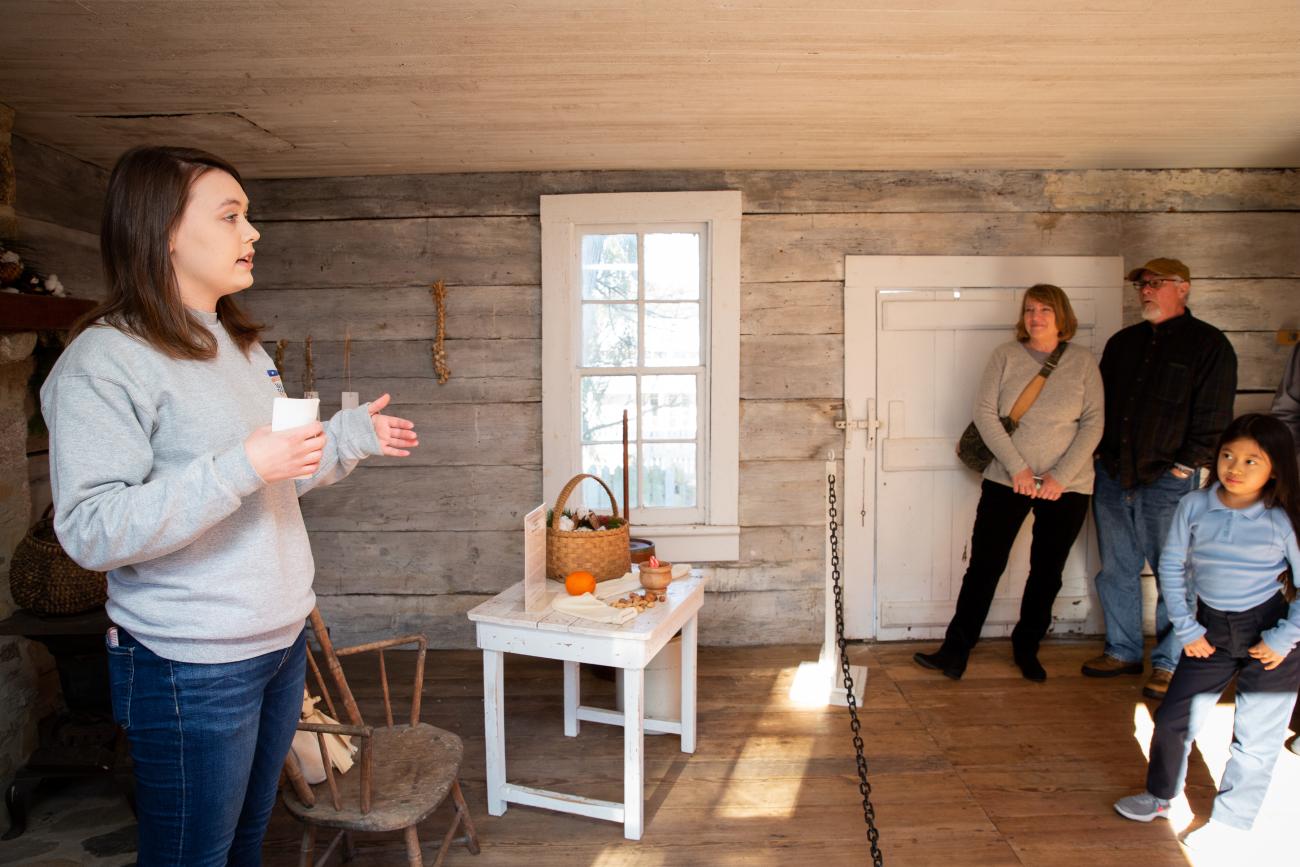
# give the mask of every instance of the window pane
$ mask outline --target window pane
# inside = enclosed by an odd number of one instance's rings
[[[662,233],[644,235],[646,299],[662,300],[691,300],[700,298],[700,236],[695,233]]]
[[[637,234],[619,234],[615,235],[584,235],[582,239],[582,296],[584,300],[633,300],[637,298]]]
[[[628,411],[630,439],[636,440],[636,414],[635,410],[636,376],[583,376],[580,383],[581,407],[581,437],[583,442],[622,442],[622,418],[624,410]]]
[[[684,444],[648,444],[643,444],[645,484],[646,489],[644,507],[696,507],[696,445],[692,443]]]
[[[623,509],[623,481],[622,448],[620,444],[582,446],[581,453],[583,472],[599,477],[610,487],[618,501],[620,516]],[[591,509],[608,513],[611,509],[608,495],[600,486],[590,479],[585,479],[580,485],[578,491],[580,502]],[[629,498],[634,505],[637,500],[636,474],[632,472]],[[632,442],[629,446],[629,465],[635,468],[637,459],[636,445]],[[567,508],[573,508],[575,498],[571,497]]]
[[[645,331],[646,351],[645,366],[696,366],[700,364],[700,331],[699,304],[695,302],[647,303],[645,307],[646,314]]]
[[[698,411],[696,375],[655,375],[643,377],[642,385],[643,438],[648,439],[690,439],[696,436]]]
[[[581,367],[626,367],[635,365],[637,358],[637,304],[605,304],[585,303],[583,307],[582,357]]]

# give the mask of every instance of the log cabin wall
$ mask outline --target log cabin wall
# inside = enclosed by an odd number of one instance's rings
[[[423,443],[412,458],[367,460],[345,483],[302,500],[317,560],[316,586],[328,619],[349,639],[405,630],[426,631],[435,647],[473,646],[465,611],[520,577],[520,519],[541,497],[540,194],[737,189],[743,191],[740,487],[741,561],[715,568],[701,638],[712,645],[820,641],[823,569],[821,462],[828,448],[842,448],[832,422],[842,412],[843,266],[846,254],[999,255],[1121,255],[1130,267],[1156,255],[1182,257],[1193,269],[1192,311],[1226,331],[1240,357],[1239,408],[1263,407],[1279,379],[1288,350],[1275,342],[1276,328],[1300,326],[1300,173],[1294,170],[982,171],[950,172],[606,172],[428,175],[250,181],[248,187],[258,228],[257,287],[247,294],[247,306],[267,324],[268,352],[279,337],[290,341],[284,366],[290,392],[301,388],[303,338],[314,338],[316,379],[326,413],[339,404],[344,328],[352,330],[352,386],[364,400],[389,390],[397,412],[417,421]],[[448,283],[447,354],[453,377],[445,386],[434,380],[430,347],[436,319],[428,285],[438,278]],[[1125,323],[1137,321],[1137,304],[1127,299]]]
[[[13,140],[13,160],[17,179],[15,209],[19,218],[19,238],[31,254],[32,262],[45,274],[56,273],[71,297],[101,299],[104,290],[99,248],[100,219],[109,172],[50,147],[14,135]]]
[[[14,112],[0,103],[0,237],[19,240],[27,264],[60,274],[72,295],[99,297],[101,282],[98,275],[97,227],[86,229],[85,210],[93,213],[97,225],[106,174],[55,150],[10,135]],[[33,332],[0,333],[0,583],[0,617],[8,617],[15,608],[7,587],[12,553],[29,526],[49,502],[48,463],[44,455],[46,437],[28,425],[36,404],[30,381],[42,349]],[[37,743],[37,721],[59,706],[60,688],[54,662],[43,646],[19,637],[0,638],[0,728],[0,779],[9,780]]]

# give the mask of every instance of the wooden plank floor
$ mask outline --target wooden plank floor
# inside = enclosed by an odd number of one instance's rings
[[[1050,676],[1045,684],[1028,683],[1012,665],[1006,640],[981,644],[963,681],[954,683],[914,665],[910,655],[923,644],[899,643],[853,647],[853,660],[870,668],[862,718],[882,846],[888,865],[1143,865],[1191,865],[1166,821],[1143,825],[1118,818],[1110,808],[1116,798],[1141,788],[1144,779],[1143,728],[1150,720],[1137,677],[1096,681],[1079,676],[1079,664],[1097,651],[1097,642],[1049,642],[1041,656]],[[846,709],[799,709],[787,696],[798,662],[816,657],[813,647],[700,648],[699,743],[694,756],[681,754],[675,736],[646,737],[647,808],[644,840],[624,841],[620,825],[513,805],[499,818],[486,811],[480,655],[469,651],[430,652],[424,719],[459,733],[467,746],[462,781],[484,848],[476,858],[460,848],[450,854],[447,865],[558,867],[719,867],[723,865],[861,865],[869,862]],[[585,723],[578,739],[563,738],[560,663],[506,656],[508,774],[511,781],[621,801],[621,728]],[[1192,811],[1206,817],[1215,788],[1211,769],[1226,747],[1231,709],[1225,705],[1192,760],[1187,794]],[[1257,837],[1300,825],[1300,759],[1284,751]],[[265,846],[267,867],[295,865],[299,828],[278,806]],[[374,836],[359,841],[358,867],[405,863],[397,836]],[[369,669],[353,668],[351,676],[366,714],[378,706],[378,686]],[[585,674],[584,702],[613,706],[613,685]],[[429,853],[441,835],[448,813],[440,810],[421,830]],[[409,662],[398,662],[395,675],[409,684]]]

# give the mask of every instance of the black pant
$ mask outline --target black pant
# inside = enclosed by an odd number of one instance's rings
[[[1009,486],[984,480],[972,534],[970,562],[962,582],[954,616],[948,626],[941,653],[956,663],[963,663],[977,642],[1020,527],[1031,510],[1034,516],[1029,573],[1021,604],[1020,618],[1011,638],[1016,655],[1035,653],[1051,622],[1051,608],[1062,584],[1061,576],[1065,561],[1087,515],[1089,498],[1086,494],[1066,492],[1056,501],[1032,498],[1015,493]]]
[[[1199,602],[1197,620],[1207,629],[1205,638],[1216,650],[1209,658],[1182,657],[1155,718],[1147,780],[1148,790],[1158,797],[1170,799],[1182,791],[1191,745],[1205,716],[1235,675],[1237,681],[1233,739],[1229,764],[1222,775],[1220,794],[1214,806],[1214,818],[1237,827],[1249,828],[1263,800],[1276,755],[1281,747],[1300,683],[1300,652],[1291,651],[1280,665],[1270,671],[1248,654],[1249,648],[1260,641],[1261,632],[1271,628],[1288,615],[1289,605],[1279,593],[1261,605],[1243,612],[1222,612]]]

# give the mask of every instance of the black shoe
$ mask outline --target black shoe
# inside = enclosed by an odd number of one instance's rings
[[[940,652],[929,654],[918,652],[913,655],[914,662],[927,669],[939,671],[945,676],[954,680],[960,680],[964,674],[965,664],[956,661]]]
[[[1047,677],[1047,673],[1038,660],[1036,653],[1019,653],[1014,655],[1015,664],[1019,667],[1024,678],[1033,682],[1044,682]]]

